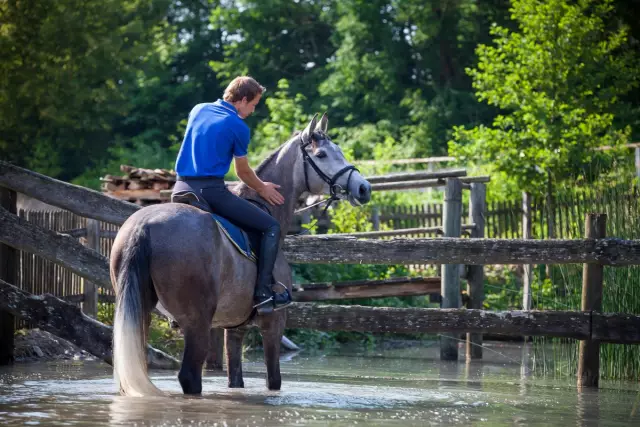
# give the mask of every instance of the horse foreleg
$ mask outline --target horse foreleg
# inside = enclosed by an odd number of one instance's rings
[[[276,313],[267,321],[261,322],[260,326],[262,337],[264,353],[265,363],[267,370],[267,386],[269,390],[280,390],[281,386],[281,379],[279,358],[280,356],[280,345],[284,330],[284,314]]]
[[[228,387],[233,388],[243,388],[244,386],[242,371],[242,350],[243,340],[246,332],[246,328],[237,328],[233,329],[225,329],[225,340],[227,364],[228,383]]]
[[[183,390],[184,394],[201,394],[202,390],[202,371],[209,345],[209,329],[206,325],[195,327],[190,324],[187,328],[183,327],[185,344],[182,365],[179,373],[178,378]]]

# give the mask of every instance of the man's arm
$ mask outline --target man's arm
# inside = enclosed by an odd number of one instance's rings
[[[246,184],[257,192],[263,198],[272,205],[276,204],[280,205],[284,202],[284,198],[277,190],[280,186],[274,183],[262,181],[256,174],[249,164],[246,156],[234,157],[234,163],[237,176]]]

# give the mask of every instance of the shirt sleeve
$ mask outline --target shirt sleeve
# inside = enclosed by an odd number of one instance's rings
[[[242,157],[247,156],[248,152],[248,148],[250,140],[250,129],[246,126],[239,127],[236,132],[236,137],[234,142],[233,153],[234,157]]]

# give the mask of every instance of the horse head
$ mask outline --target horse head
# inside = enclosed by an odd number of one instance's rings
[[[303,153],[305,182],[306,188],[311,194],[328,194],[337,199],[346,199],[354,206],[359,206],[370,201],[371,195],[371,185],[352,164],[347,161],[340,147],[331,140],[327,133],[328,121],[326,112],[318,123],[316,114],[299,136],[299,143]]]

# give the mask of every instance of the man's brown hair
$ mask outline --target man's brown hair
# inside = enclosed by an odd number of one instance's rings
[[[224,91],[223,99],[228,102],[234,102],[241,101],[245,96],[250,103],[257,95],[262,95],[266,88],[262,86],[254,79],[248,76],[239,76],[232,80]]]

